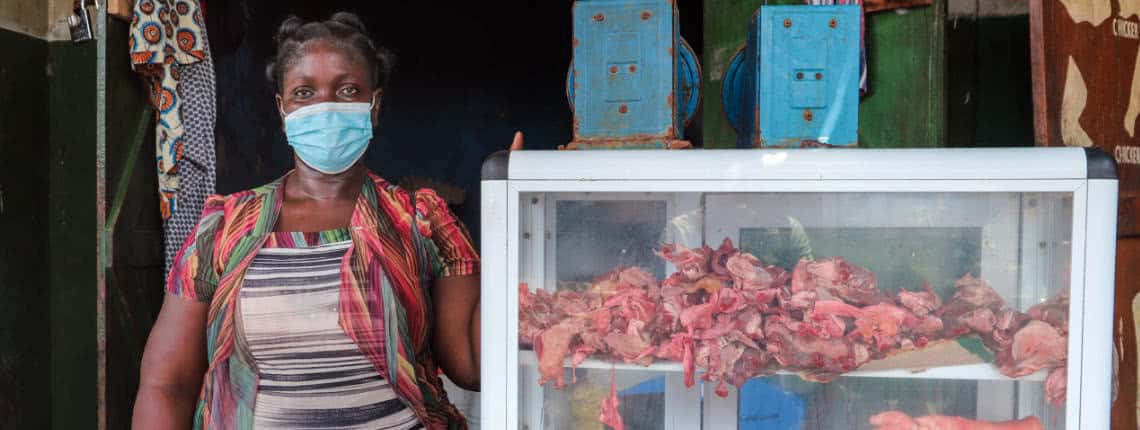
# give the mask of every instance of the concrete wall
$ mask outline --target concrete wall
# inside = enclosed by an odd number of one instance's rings
[[[0,4],[0,28],[50,41],[63,40],[68,40],[70,36],[66,22],[67,16],[71,14],[72,1],[68,0],[2,0]]]

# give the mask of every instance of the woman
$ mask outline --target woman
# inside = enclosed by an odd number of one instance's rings
[[[293,16],[278,28],[276,58],[267,68],[289,143],[295,154],[295,169],[268,186],[209,199],[199,224],[187,239],[168,278],[166,298],[146,346],[133,422],[135,428],[272,428],[463,429],[467,424],[444,394],[437,368],[463,389],[479,390],[479,259],[465,229],[433,191],[406,192],[369,172],[360,160],[369,143],[391,65],[389,54],[372,42],[357,16],[340,12],[324,22],[305,22]],[[522,148],[522,135],[517,133],[512,149]]]

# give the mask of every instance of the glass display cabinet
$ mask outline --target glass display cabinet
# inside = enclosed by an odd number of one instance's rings
[[[848,150],[528,151],[495,154],[484,163],[482,189],[482,425],[497,429],[902,429],[921,423],[936,428],[1108,428],[1111,376],[1112,293],[1117,187],[1114,164],[1105,154],[1079,149]]]

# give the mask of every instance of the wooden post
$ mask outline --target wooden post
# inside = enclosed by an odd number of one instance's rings
[[[1115,343],[1119,366],[1117,374],[1118,390],[1112,413],[1112,428],[1137,428],[1137,367],[1135,317],[1130,307],[1140,288],[1140,222],[1140,118],[1140,9],[1134,2],[1117,0],[1044,0],[1029,2],[1033,77],[1035,135],[1039,146],[1099,147],[1116,158],[1120,184],[1115,305]]]

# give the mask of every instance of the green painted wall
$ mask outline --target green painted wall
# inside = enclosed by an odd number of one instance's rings
[[[50,354],[49,285],[45,276],[47,264],[49,151],[47,79],[44,68],[47,62],[48,42],[0,28],[0,45],[4,51],[20,55],[0,55],[0,429],[38,429],[50,426]]]
[[[96,44],[74,45],[70,42],[51,42],[0,29],[0,45],[21,55],[0,57],[0,429],[68,429],[95,428],[97,421],[98,342],[96,326],[97,280],[96,121]]]
[[[945,145],[945,34],[946,0],[933,0],[933,6],[911,9],[902,14],[889,11],[867,15],[866,32],[870,79],[870,94],[863,98],[860,107],[860,147],[936,147]],[[743,44],[748,23],[753,13],[763,4],[803,4],[798,0],[707,0],[705,4],[703,78],[703,127],[705,148],[735,148],[736,134],[725,118],[720,95],[722,77],[729,60]]]
[[[48,46],[48,91],[50,150],[48,232],[47,236],[49,251],[47,278],[50,291],[51,391],[52,429],[95,428],[97,421],[97,386],[98,358],[97,319],[98,237],[96,192],[97,188],[96,95],[97,43],[74,45],[70,42],[50,42]]]

